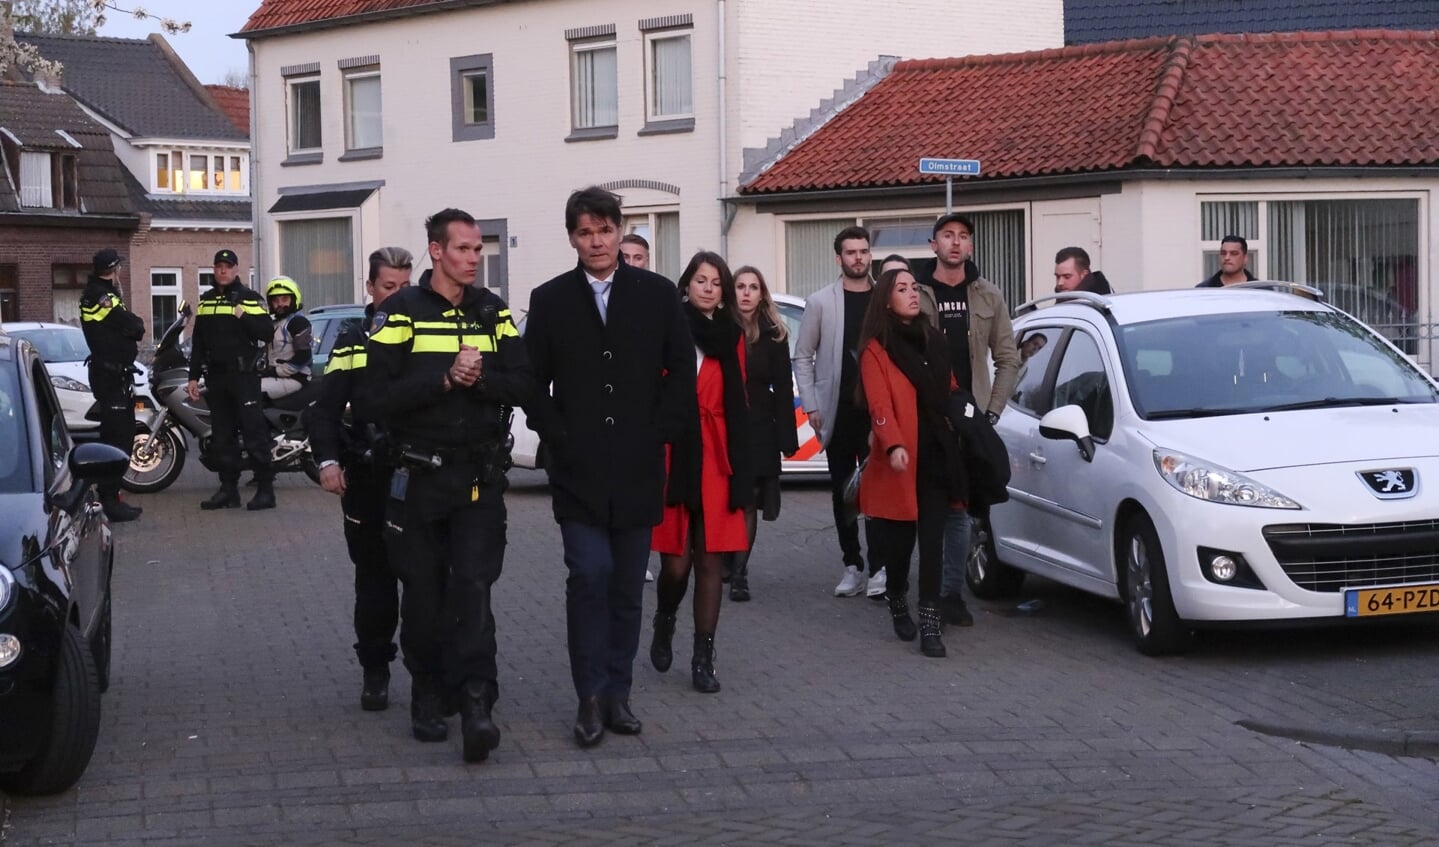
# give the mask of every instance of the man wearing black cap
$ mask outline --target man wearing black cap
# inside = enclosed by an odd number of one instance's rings
[[[199,378],[205,376],[212,426],[211,457],[222,483],[216,493],[200,504],[203,510],[239,507],[238,482],[242,467],[237,428],[243,436],[259,490],[246,506],[250,511],[276,507],[268,428],[262,413],[259,368],[261,358],[273,336],[274,329],[264,299],[236,279],[238,259],[232,250],[219,250],[214,257],[214,287],[200,297],[195,319],[187,393],[192,402],[200,400]]]
[[[144,321],[124,306],[117,287],[118,269],[122,262],[120,253],[107,247],[94,254],[91,273],[80,302],[81,324],[90,353],[87,363],[89,383],[99,408],[101,440],[130,454],[135,434],[132,369],[137,353],[137,343],[144,335]],[[140,517],[141,508],[120,502],[117,480],[100,485],[101,503],[108,518],[116,522],[130,521]]]

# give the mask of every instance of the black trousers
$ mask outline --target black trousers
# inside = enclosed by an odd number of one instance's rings
[[[400,617],[399,583],[389,561],[384,533],[386,502],[390,480],[390,470],[367,461],[357,461],[346,467],[346,488],[342,498],[345,537],[350,557],[354,565],[354,612],[355,650],[362,668],[384,667],[396,657],[397,649],[394,640]]]
[[[131,454],[135,435],[135,422],[133,406],[133,380],[127,364],[123,371],[113,366],[92,362],[88,368],[88,376],[92,392],[98,405],[100,440],[123,451],[127,456]],[[99,489],[103,498],[112,498],[118,495],[119,480],[102,484]]]
[[[921,604],[939,602],[943,570],[943,546],[945,521],[949,513],[948,496],[941,485],[921,476],[917,483],[918,506],[918,521],[899,521],[866,517],[866,531],[872,565],[887,569],[887,592],[892,597],[903,597],[908,589],[912,555],[917,537],[919,546],[918,599]]]
[[[865,562],[860,547],[858,522],[851,522],[847,519],[843,493],[846,482],[868,452],[868,440],[870,432],[868,414],[841,399],[836,414],[835,427],[825,451],[832,491],[832,508],[844,565],[865,569]],[[879,568],[871,556],[871,574]]]
[[[386,537],[389,560],[404,585],[401,607],[400,641],[406,667],[413,676],[426,676],[454,689],[470,681],[496,682],[496,624],[491,607],[491,589],[501,573],[506,542],[506,509],[503,498],[505,480],[479,488],[477,500],[471,497],[478,469],[475,465],[456,462],[434,470],[410,470],[403,501],[388,497]]]
[[[239,436],[243,437],[244,446],[250,457],[250,465],[257,479],[268,480],[274,478],[271,466],[272,446],[269,436],[269,429],[261,408],[260,377],[255,373],[207,373],[207,402],[211,411],[211,455],[222,484],[236,484],[245,465],[241,456]]]

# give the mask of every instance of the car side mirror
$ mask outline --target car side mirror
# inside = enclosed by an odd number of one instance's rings
[[[121,450],[111,445],[95,442],[87,442],[75,446],[71,452],[68,461],[69,469],[76,478],[92,482],[105,482],[118,481],[129,467],[130,461],[128,456]]]
[[[1053,409],[1042,417],[1040,424],[1040,434],[1045,438],[1056,440],[1071,440],[1075,442],[1083,459],[1087,462],[1093,462],[1094,446],[1086,414],[1080,406],[1071,404]]]

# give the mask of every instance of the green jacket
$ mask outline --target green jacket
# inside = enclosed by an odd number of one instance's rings
[[[970,389],[980,407],[997,415],[1002,413],[1017,383],[1020,360],[1007,305],[1001,292],[996,285],[979,275],[973,264],[968,262],[969,353],[973,385]],[[938,284],[930,277],[919,280],[921,312],[935,328],[939,327],[936,302],[932,286]],[[989,365],[991,357],[994,363],[992,372]]]

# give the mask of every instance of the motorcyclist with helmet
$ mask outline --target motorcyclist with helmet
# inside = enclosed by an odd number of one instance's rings
[[[266,285],[265,294],[274,323],[274,336],[269,345],[267,363],[261,374],[261,392],[271,401],[296,393],[308,383],[311,374],[312,340],[311,324],[301,312],[302,300],[300,289],[293,279],[282,275],[274,278]]]

